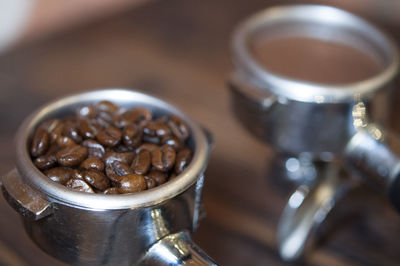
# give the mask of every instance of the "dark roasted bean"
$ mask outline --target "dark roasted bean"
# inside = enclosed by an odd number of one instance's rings
[[[78,108],[76,113],[78,118],[85,118],[92,119],[96,117],[97,113],[97,112],[96,108],[92,105],[86,105]]]
[[[168,136],[164,138],[163,137],[162,144],[163,144],[171,146],[175,151],[179,151],[184,145],[185,144],[176,137],[174,136]]]
[[[83,175],[82,171],[81,171],[78,169],[73,169],[73,172],[71,178],[78,179],[82,179],[83,181]]]
[[[120,128],[124,127],[131,124],[144,120],[151,120],[152,116],[150,111],[145,108],[137,107],[126,111],[117,117],[114,118],[114,125]]]
[[[105,149],[104,148],[101,144],[94,140],[86,140],[82,142],[82,146],[87,148],[88,152],[88,157],[91,157],[102,158],[105,153]]]
[[[56,125],[60,123],[60,120],[58,119],[50,119],[48,120],[47,120],[43,122],[39,125],[39,127],[45,129],[49,134],[50,132]]]
[[[170,115],[169,118],[168,124],[172,132],[176,137],[182,141],[184,141],[188,138],[189,134],[189,128],[185,122],[177,116],[175,115]]]
[[[56,166],[57,162],[56,156],[54,154],[51,154],[47,155],[43,155],[39,157],[37,157],[34,161],[35,166],[39,169],[41,170],[45,170],[53,167]]]
[[[120,181],[121,177],[122,176],[117,175],[114,171],[113,166],[112,168],[112,164],[107,164],[105,168],[105,172],[107,177],[114,183],[112,184],[116,184]]]
[[[56,142],[59,137],[63,137],[62,136],[64,129],[64,123],[63,123],[59,120],[54,120],[52,124],[48,129],[49,135],[50,135],[50,139],[51,143],[52,143]]]
[[[92,125],[90,121],[86,120],[80,120],[78,125],[80,134],[82,136],[87,139],[92,139],[96,137],[98,131],[96,127],[93,125]]]
[[[125,175],[121,177],[119,184],[119,187],[118,192],[121,193],[128,193],[139,192],[145,190],[147,187],[146,181],[142,175],[134,174],[128,174],[130,175]]]
[[[111,166],[112,170],[116,175],[121,176],[131,174],[134,172],[128,165],[119,161],[115,161],[111,163]]]
[[[63,131],[63,135],[69,137],[75,141],[77,143],[83,142],[82,141],[82,137],[81,137],[77,128],[73,120],[68,120],[64,125]]]
[[[68,167],[56,167],[48,170],[44,171],[44,174],[50,179],[55,182],[59,183],[64,184],[72,177],[73,173],[73,169]]]
[[[164,122],[160,120],[161,121],[154,121],[150,122],[147,124],[147,128],[152,134],[157,136],[161,138],[165,137],[171,134],[171,132],[167,124],[167,123]],[[146,125],[143,129],[143,130],[145,134]]]
[[[80,179],[71,179],[66,183],[66,187],[68,187],[81,192],[94,193],[95,193],[93,189],[91,188],[89,184],[87,184],[84,180]]]
[[[105,164],[109,164],[113,162],[114,161],[119,161],[129,165],[131,164],[135,155],[134,152],[121,152],[109,151],[104,155],[103,159],[105,163]]]
[[[80,168],[88,170],[90,169],[95,170],[102,172],[104,171],[104,164],[102,160],[98,158],[93,157],[89,157],[82,162],[79,167]]]
[[[122,138],[124,144],[131,147],[136,147],[140,145],[141,143],[142,134],[142,130],[136,125],[135,124],[131,124],[129,125],[128,125],[124,128]]]
[[[155,181],[157,185],[160,185],[166,182],[167,181],[167,177],[166,177],[165,173],[162,172],[157,170],[151,170],[146,177]]]
[[[135,151],[135,148],[133,147],[131,147],[123,145],[122,146],[121,144],[113,148],[113,151],[118,152],[128,152]]]
[[[160,148],[159,147],[159,146],[155,144],[149,143],[145,143],[141,145],[140,145],[138,149],[137,148],[137,153],[141,151],[142,150],[149,150],[147,151],[152,152]]]
[[[77,144],[70,138],[66,136],[63,136],[59,135],[56,140],[56,145],[58,145],[58,147],[62,148],[75,145]]]
[[[118,189],[117,187],[113,187],[106,189],[104,192],[104,194],[110,195],[113,194],[119,194]]]
[[[150,189],[156,187],[157,185],[156,181],[154,179],[147,177],[149,176],[144,176],[146,183],[147,189]]]
[[[103,101],[98,102],[95,106],[97,110],[103,112],[112,114],[117,112],[119,111],[119,107],[113,103],[109,101],[105,100]]]
[[[151,155],[149,151],[144,149],[143,148],[135,157],[135,158],[132,163],[131,167],[134,171],[136,174],[140,174],[143,175],[147,173],[151,165]]]
[[[153,167],[160,171],[167,171],[172,168],[175,162],[175,159],[176,155],[175,151],[172,147],[167,145],[163,145],[162,147],[156,150],[151,153]]]
[[[102,172],[95,170],[86,170],[83,172],[83,176],[84,180],[92,186],[96,188],[96,189],[103,190],[107,189],[110,185],[110,183],[108,179]]]
[[[67,147],[61,150],[56,153],[56,157],[59,164],[65,166],[76,166],[78,165],[86,158],[87,154],[87,148],[77,145],[73,146]]]
[[[36,131],[32,141],[30,153],[31,153],[31,155],[35,157],[40,156],[46,153],[48,149],[50,144],[48,132],[43,128],[39,127]]]
[[[189,164],[191,160],[191,153],[190,149],[186,148],[178,152],[178,153],[176,157],[175,170],[176,174],[180,174]]]
[[[113,147],[120,143],[121,138],[122,134],[120,130],[117,128],[110,126],[102,130],[100,130],[97,135],[97,140],[102,144],[106,146]]]

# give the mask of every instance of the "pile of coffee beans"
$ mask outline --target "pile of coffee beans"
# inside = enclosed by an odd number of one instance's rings
[[[101,101],[95,104],[78,107],[74,116],[48,120],[41,123],[34,133],[30,148],[30,154],[35,165],[40,170],[50,179],[75,190],[93,193],[116,194],[131,193],[153,188],[164,183],[178,175],[189,165],[193,152],[188,148],[187,143],[190,133],[188,125],[176,115],[171,115],[154,118],[152,113],[148,109],[141,107],[135,107],[131,109],[124,109],[109,101]]]

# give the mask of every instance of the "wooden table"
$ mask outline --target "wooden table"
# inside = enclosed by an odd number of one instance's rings
[[[61,95],[98,88],[113,87],[133,88],[155,95],[175,104],[195,120],[201,123],[213,132],[217,145],[212,154],[206,177],[204,200],[207,215],[194,237],[200,246],[222,265],[283,265],[276,250],[275,232],[279,217],[290,192],[276,186],[281,177],[278,172],[271,171],[271,161],[275,156],[272,150],[254,139],[232,116],[226,79],[231,69],[229,46],[230,35],[235,24],[258,9],[284,1],[249,1],[237,2],[225,0],[215,1],[208,0],[202,1],[169,0],[151,2],[142,7],[127,11],[121,15],[15,49],[0,57],[0,173],[4,174],[13,167],[13,137],[22,119],[44,103]],[[400,218],[383,199],[376,197],[376,202],[361,217],[343,225],[313,253],[306,264],[315,265],[400,265]],[[0,265],[64,265],[43,253],[27,237],[16,213],[1,198],[0,203]],[[399,122],[400,109],[399,104],[392,113],[392,126]],[[396,27],[385,27],[399,40]]]

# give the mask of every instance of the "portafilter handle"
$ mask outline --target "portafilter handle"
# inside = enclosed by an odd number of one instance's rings
[[[344,163],[351,171],[361,177],[365,182],[369,183],[374,187],[387,194],[391,202],[397,209],[400,213],[400,137],[389,131],[385,130],[374,124],[367,124],[369,125],[357,129],[357,131],[347,144],[344,155]]]
[[[158,241],[150,247],[136,265],[144,266],[157,265],[170,265],[174,266],[181,265],[199,265],[197,266],[217,265],[212,259],[193,242],[191,238],[189,233],[185,231],[182,231],[177,233],[171,234]]]

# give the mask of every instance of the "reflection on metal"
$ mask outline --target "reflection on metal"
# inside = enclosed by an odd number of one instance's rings
[[[157,265],[169,265],[173,266],[178,265],[218,265],[210,258],[200,249],[193,243],[188,233],[186,232],[180,232],[178,233],[172,234],[160,240],[151,247],[137,264],[141,266],[150,265],[148,266]]]
[[[301,185],[291,196],[281,216],[278,229],[277,236],[279,250],[282,258],[287,261],[291,261],[300,259],[306,255],[310,249],[314,247],[318,237],[318,232],[323,224],[326,223],[326,219],[338,202],[348,200],[349,194],[358,184],[350,179],[341,177],[338,171],[340,168],[336,165],[330,163],[325,165],[326,169],[319,169],[318,183],[313,185]]]

